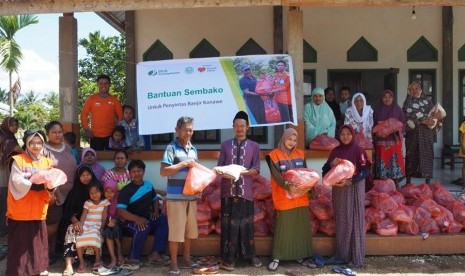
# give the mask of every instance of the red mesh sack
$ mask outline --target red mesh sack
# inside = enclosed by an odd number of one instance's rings
[[[397,210],[398,207],[396,201],[389,196],[388,194],[382,193],[377,193],[375,194],[374,194],[371,201],[371,205],[381,211],[387,214],[392,213]]]
[[[198,231],[199,235],[208,235],[214,230],[215,226],[216,225],[212,222],[207,223],[209,224],[203,225],[198,225]]]
[[[377,125],[373,127],[373,133],[374,133],[379,137],[384,138],[392,134],[402,130],[404,126],[402,121],[401,122],[395,118],[389,118],[386,120],[382,121],[378,121]]]
[[[371,225],[379,222],[386,218],[386,217],[385,213],[373,207],[370,207],[365,209],[365,221]]]
[[[267,123],[276,123],[281,122],[281,117],[277,103],[273,100],[268,100],[264,102],[265,112],[265,118]]]
[[[219,188],[218,187],[215,191],[208,196],[207,195],[207,199],[206,199],[212,210],[219,212],[221,209],[221,199],[220,197],[221,193],[221,189]]]
[[[253,184],[252,184],[254,195],[254,200],[262,200],[271,197],[271,184],[269,180],[268,180],[264,177],[260,175],[255,175],[251,178],[253,179]]]
[[[319,150],[330,151],[336,147],[340,144],[338,140],[334,138],[324,134],[319,134],[311,140],[308,146],[309,149],[315,150]]]
[[[447,208],[453,213],[455,220],[461,223],[465,223],[465,204],[464,204],[457,200],[456,200],[447,206]]]
[[[392,179],[388,179],[380,180],[378,179],[373,181],[373,187],[372,189],[380,193],[384,193],[388,194],[392,193],[396,191],[396,186],[393,180]]]
[[[427,223],[428,221],[426,220],[431,218],[431,214],[423,208],[419,207],[411,207],[409,208],[414,208],[414,214],[413,219],[417,224],[420,228],[421,227]]]
[[[342,159],[337,165],[333,166],[330,170],[323,178],[323,185],[328,186],[333,186],[340,181],[344,179],[351,178],[355,172],[355,168],[353,164],[349,161],[344,159]]]
[[[333,208],[331,200],[325,197],[320,197],[315,200],[310,201],[310,210],[318,220],[327,220],[333,218]]]
[[[370,206],[371,204],[371,202],[373,198],[377,193],[378,195],[378,192],[377,192],[372,189],[372,190],[369,191],[365,193],[365,206]]]
[[[422,226],[420,226],[420,232],[423,233],[436,234],[440,232],[439,227],[433,218],[427,218]]]
[[[206,203],[197,201],[197,222],[203,222],[210,221],[212,218],[212,214],[210,206]]]
[[[314,198],[317,198],[323,196],[329,199],[333,198],[332,197],[332,191],[328,187],[321,185],[315,185],[313,191]]]
[[[283,173],[283,177],[285,181],[287,181],[290,186],[288,193],[289,198],[293,198],[298,197],[306,194],[311,189],[315,186],[320,179],[318,173],[311,169],[305,168],[297,168],[291,169]]]
[[[262,237],[267,236],[269,232],[269,228],[267,223],[266,223],[265,219],[264,219],[254,222],[254,236],[258,237]]]
[[[417,187],[420,191],[422,196],[425,197],[429,198],[433,198],[433,193],[429,184],[425,183],[422,184],[417,186]]]
[[[396,192],[390,193],[389,194],[393,200],[397,202],[398,204],[401,203],[399,204],[404,204],[405,206],[406,201],[405,197],[398,191],[394,191]]]
[[[411,205],[419,207],[421,207],[431,214],[433,217],[438,216],[441,214],[441,206],[434,201],[434,200],[426,198],[419,198],[415,200],[414,200]]]
[[[255,91],[258,94],[264,95],[261,97],[263,101],[266,101],[270,99],[270,96],[268,95],[271,91],[274,85],[273,79],[267,77],[263,79],[258,79],[256,84]]]
[[[220,235],[221,233],[221,219],[218,219],[215,224],[215,229],[214,229],[217,234]]]
[[[374,224],[375,231],[378,235],[385,236],[396,236],[398,231],[398,226],[397,222],[395,222],[388,218],[386,218],[378,223]]]
[[[398,204],[398,209],[388,215],[393,221],[400,222],[408,223],[408,222],[412,221],[413,217],[414,214],[412,210],[408,208],[401,204]]]
[[[402,193],[405,198],[417,198],[421,196],[421,192],[416,186],[411,183],[408,183],[402,187],[397,190],[401,193]]]
[[[444,229],[443,230],[442,228],[443,232],[448,233],[455,234],[459,233],[463,229],[463,225],[455,220],[451,222],[449,226]]]
[[[254,201],[254,222],[256,222],[260,220],[264,220],[264,219],[266,216],[265,206],[265,202],[261,201]]]
[[[441,211],[438,215],[433,215],[433,218],[436,222],[441,230],[443,231],[448,227],[449,227],[454,220],[453,214],[448,210],[442,206],[439,206],[439,207]]]
[[[202,165],[198,163],[194,163],[193,167],[190,167],[188,172],[183,190],[183,195],[195,195],[202,192],[206,187],[216,179],[216,175],[213,171]]]
[[[311,228],[312,236],[313,236],[317,233],[319,226],[319,221],[315,219],[313,219],[309,222],[311,222]]]
[[[419,232],[419,227],[415,221],[413,220],[409,221],[411,222],[399,222],[398,228],[399,226],[399,232],[412,235],[417,235]]]
[[[322,220],[319,222],[318,231],[328,236],[330,236],[332,237],[336,235],[336,227],[334,219],[331,219],[327,220]]]
[[[373,149],[373,144],[363,133],[363,126],[360,131],[357,133],[356,133],[354,138],[357,145],[363,149],[367,150],[368,149]]]
[[[438,204],[445,206],[452,203],[455,199],[453,195],[438,182],[437,182],[432,186],[433,198]]]

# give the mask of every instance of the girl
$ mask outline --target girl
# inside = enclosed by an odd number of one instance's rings
[[[118,224],[117,213],[116,215],[118,193],[116,181],[108,180],[110,181],[105,181],[104,188],[104,195],[106,199],[110,204],[108,210],[108,220],[103,235],[107,244],[109,254],[111,258],[111,262],[108,266],[109,269],[115,269],[117,264],[120,265],[124,263],[124,258],[122,253],[121,242],[120,240],[121,236],[121,230]],[[116,244],[116,252],[119,258],[116,258],[115,249]]]
[[[134,117],[134,108],[129,105],[123,105],[123,119],[117,124],[123,127],[125,131],[125,141],[127,146],[131,149],[138,149],[144,147],[144,141],[143,137],[139,135],[137,120]]]
[[[364,263],[365,249],[365,230],[364,213],[365,207],[364,203],[365,195],[365,179],[369,173],[370,169],[370,162],[365,151],[354,143],[355,132],[350,125],[343,125],[339,130],[339,135],[340,145],[332,150],[327,161],[324,165],[322,171],[324,176],[331,168],[339,163],[341,159],[345,159],[353,163],[356,168],[355,172],[352,178],[343,180],[336,184],[332,190],[332,196],[335,220],[336,222],[336,257],[346,263],[350,262],[356,267],[362,267]]]
[[[113,150],[124,149],[128,147],[126,142],[125,139],[125,129],[121,126],[116,126],[113,130],[110,138],[109,139],[109,149]]]
[[[98,271],[102,267],[100,251],[102,242],[101,237],[107,216],[108,208],[110,204],[108,200],[104,199],[103,194],[103,186],[98,182],[93,182],[88,185],[88,189],[89,199],[84,204],[83,210],[80,219],[80,221],[82,228],[76,237],[76,247],[79,263],[78,273],[85,273],[86,265],[83,252],[86,247],[91,247],[95,254],[95,262],[93,266],[93,269]]]
[[[281,173],[293,168],[302,168],[306,167],[304,152],[296,148],[298,135],[296,129],[288,128],[284,132],[277,148],[270,152],[266,159],[272,175],[271,179],[273,204],[276,211],[276,221],[275,234],[273,240],[272,261],[267,268],[271,271],[276,271],[280,260],[297,260],[304,265],[310,267],[312,264],[308,262],[303,263],[302,260],[312,256],[312,246],[311,227],[309,217],[309,202],[308,195],[305,195],[291,199],[286,196],[287,187]]]
[[[105,172],[105,171],[104,167],[97,162],[97,160],[96,151],[91,148],[84,148],[82,152],[81,158],[81,162],[80,166],[85,165],[89,166],[92,170],[96,177],[98,181],[101,181],[102,177]]]

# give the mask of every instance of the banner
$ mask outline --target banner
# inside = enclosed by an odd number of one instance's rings
[[[250,56],[154,61],[138,63],[136,68],[138,113],[139,127],[140,134],[157,134],[174,132],[177,120],[182,116],[194,117],[194,130],[203,130],[232,128],[232,121],[236,113],[241,110],[247,112],[251,126],[262,126],[277,125],[289,123],[297,124],[294,88],[294,81],[291,58],[287,55],[256,55]]]

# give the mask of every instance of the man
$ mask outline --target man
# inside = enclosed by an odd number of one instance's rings
[[[248,139],[246,135],[249,128],[249,122],[248,115],[243,111],[239,111],[234,118],[233,123],[233,129],[235,137],[222,143],[218,162],[218,166],[223,166],[235,164],[245,167],[237,181],[235,181],[225,175],[221,181],[221,252],[222,262],[220,267],[225,270],[232,271],[234,267],[236,256],[240,254],[244,259],[248,259],[253,267],[259,267],[263,264],[255,255],[254,228],[253,219],[254,215],[253,192],[252,185],[253,181],[252,176],[260,173],[260,152],[259,145],[255,142]]]
[[[81,112],[81,121],[83,128],[90,140],[90,147],[96,150],[104,150],[109,148],[109,139],[112,132],[117,123],[122,119],[123,113],[121,104],[117,98],[109,94],[109,90],[111,83],[110,77],[106,75],[100,75],[97,79],[97,84],[99,92],[90,96],[86,101]],[[89,127],[88,118],[90,115],[90,125]]]
[[[293,122],[292,100],[291,96],[290,85],[290,79],[289,74],[285,71],[286,67],[286,63],[281,60],[277,62],[276,68],[277,66],[277,71],[274,76],[274,86],[272,91],[274,94],[274,100],[277,102],[281,117],[281,121],[285,122],[289,121]]]
[[[198,238],[197,217],[197,204],[195,196],[184,196],[183,193],[186,177],[190,167],[198,160],[197,153],[197,149],[190,143],[193,133],[193,118],[184,116],[178,119],[175,129],[177,136],[166,148],[161,164],[160,171],[160,176],[168,176],[167,189],[167,212],[169,231],[169,237],[168,237],[170,256],[170,267],[168,275],[177,275],[180,273],[179,268],[192,268],[190,257],[191,240]],[[179,243],[183,242],[183,260],[178,266],[177,256]]]
[[[244,64],[241,68],[242,74],[243,72],[243,77],[240,78],[239,83],[240,87],[243,92],[243,95],[249,110],[251,111],[257,123],[258,124],[262,124],[266,123],[265,117],[264,104],[259,94],[255,92],[256,85],[257,81],[256,79],[252,74],[251,68],[249,64]]]
[[[351,92],[349,87],[345,86],[342,86],[339,91],[339,95],[340,99],[339,104],[341,114],[341,118],[337,118],[339,119],[343,121],[344,121],[345,115],[345,113],[347,109],[351,104]]]

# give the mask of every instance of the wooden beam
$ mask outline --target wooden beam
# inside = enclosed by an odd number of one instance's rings
[[[447,144],[452,145],[454,140],[453,131],[457,126],[453,124],[454,114],[454,107],[453,85],[454,87],[453,78],[453,55],[454,51],[453,42],[453,8],[448,6],[449,7],[442,7],[442,49],[443,47],[442,56],[442,99],[443,105],[448,115],[443,122],[443,145]]]
[[[0,1],[0,15],[29,14],[54,13],[89,12],[112,11],[138,10],[149,9],[193,8],[224,7],[239,7],[262,6],[277,6],[281,5],[282,0],[204,0],[200,1],[196,0],[135,0],[131,1],[123,0],[62,0],[58,1],[54,0],[11,0],[9,1]]]
[[[461,0],[282,0],[282,5],[285,6],[465,6],[465,1]]]

